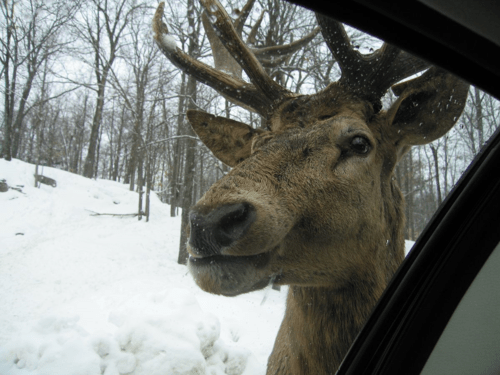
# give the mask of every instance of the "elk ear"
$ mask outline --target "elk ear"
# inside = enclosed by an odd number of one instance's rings
[[[219,160],[231,167],[233,167],[251,155],[251,145],[254,137],[266,131],[259,129],[254,129],[247,125],[240,122],[222,117],[215,116],[201,111],[193,110],[187,110],[187,117],[196,133],[202,141],[212,152]]]
[[[388,111],[388,118],[395,136],[400,146],[417,145],[427,144],[442,136],[452,128],[461,114],[466,102],[469,85],[447,72],[433,67],[419,77],[391,87],[393,91],[399,98]]]

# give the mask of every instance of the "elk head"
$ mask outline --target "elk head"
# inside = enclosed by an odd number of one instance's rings
[[[201,0],[216,35],[229,54],[244,70],[252,83],[244,82],[236,69],[226,74],[189,57],[173,44],[166,25],[161,21],[163,5],[159,6],[153,22],[156,42],[170,61],[198,80],[214,88],[227,98],[260,114],[267,124],[267,130],[256,129],[236,121],[192,110],[186,113],[193,128],[205,145],[223,162],[234,169],[211,187],[190,212],[189,268],[197,284],[207,292],[231,296],[263,288],[271,282],[290,285],[284,318],[268,363],[268,374],[333,374],[404,256],[403,219],[403,199],[393,175],[396,164],[411,146],[428,143],[445,134],[456,122],[465,104],[469,86],[453,76],[387,44],[370,55],[362,55],[353,49],[342,25],[319,14],[317,18],[324,39],[342,71],[341,78],[314,95],[294,94],[278,84],[266,74],[256,54],[242,42],[228,15],[216,0]],[[382,110],[381,99],[390,87],[398,98],[388,110]],[[420,77],[397,83],[427,69]]]
[[[377,298],[403,258],[403,220],[402,198],[393,177],[394,165],[411,146],[428,143],[445,134],[455,123],[465,104],[468,86],[449,74],[427,64],[388,44],[370,55],[362,55],[353,49],[341,24],[323,16],[317,16],[324,39],[342,71],[341,79],[313,95],[297,95],[283,88],[267,75],[255,55],[240,39],[228,15],[216,0],[202,0],[211,23],[226,50],[241,66],[251,80],[251,84],[237,77],[225,74],[187,56],[171,42],[166,26],[161,20],[164,6],[160,4],[153,23],[156,41],[163,52],[174,64],[237,103],[242,103],[261,115],[267,121],[267,130],[253,128],[239,122],[198,111],[188,111],[187,116],[196,133],[217,158],[233,168],[231,172],[212,186],[190,212],[189,268],[197,284],[208,292],[231,296],[262,288],[271,282],[308,287],[326,287],[341,291],[351,285],[371,285]],[[381,98],[390,87],[399,98],[388,110],[381,110]],[[396,83],[426,69],[421,76],[397,85]]]

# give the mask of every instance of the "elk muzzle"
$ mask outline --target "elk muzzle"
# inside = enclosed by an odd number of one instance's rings
[[[243,237],[256,218],[255,208],[249,203],[236,203],[218,207],[207,213],[203,213],[197,210],[191,211],[189,216],[190,222],[190,234],[189,243],[191,256],[195,258],[200,258],[224,254],[224,250]]]
[[[250,232],[252,226],[257,220],[257,208],[248,202],[227,204],[211,209],[204,206],[195,207],[190,213],[190,235],[188,244],[189,260],[188,267],[198,285],[207,292],[232,296],[265,287],[269,282],[271,276],[266,269],[271,255],[267,252],[255,254],[243,254],[235,250],[245,242],[252,241]]]

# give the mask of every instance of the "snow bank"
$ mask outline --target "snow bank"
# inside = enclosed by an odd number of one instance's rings
[[[256,359],[252,357],[248,349],[227,345],[220,338],[220,323],[217,317],[203,312],[194,296],[182,289],[173,288],[162,293],[139,296],[128,301],[127,306],[120,310],[110,312],[108,322],[115,327],[114,333],[104,332],[89,333],[78,323],[78,316],[47,316],[19,334],[17,338],[10,341],[0,351],[0,373],[13,375],[32,373],[43,375],[80,375],[95,374],[116,375],[120,374],[153,375],[176,374],[195,375],[208,374],[213,375],[226,374],[230,375],[253,374],[256,367]]]
[[[177,265],[180,218],[169,218],[169,207],[152,196],[150,222],[139,221],[134,217],[90,216],[93,212],[123,214],[136,213],[138,196],[122,184],[104,180],[90,180],[77,175],[46,167],[40,172],[57,181],[57,188],[41,184],[39,189],[34,187],[34,166],[17,160],[9,162],[0,159],[0,179],[6,179],[8,184],[21,189],[0,193],[0,326],[0,375],[8,375],[153,374],[254,375],[265,374],[266,363],[283,315],[286,290],[279,293],[272,290],[260,291],[232,298],[211,295],[203,292],[195,285],[185,266]],[[260,305],[266,294],[266,303]]]

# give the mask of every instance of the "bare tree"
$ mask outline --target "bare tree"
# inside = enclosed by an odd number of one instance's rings
[[[181,209],[182,207],[181,235],[178,259],[178,264],[183,264],[187,263],[188,254],[186,249],[187,235],[186,230],[189,220],[189,208],[193,205],[192,196],[194,185],[195,158],[197,143],[195,139],[195,134],[192,128],[185,124],[183,133],[189,137],[185,141],[185,153],[184,172]],[[188,40],[188,55],[197,57],[200,53],[200,43],[199,38],[201,26],[200,17],[200,9],[195,7],[194,0],[187,0]],[[184,110],[195,109],[197,98],[197,82],[194,77],[188,76],[186,82],[185,93],[187,101]]]
[[[84,62],[93,68],[96,84],[94,89],[96,93],[96,101],[91,129],[89,146],[83,172],[84,177],[93,178],[96,172],[96,154],[105,99],[106,87],[112,66],[118,56],[121,40],[133,15],[142,5],[130,0],[93,0],[81,11],[81,22],[75,22],[74,26],[78,36],[86,45],[85,54],[90,48],[92,59],[88,59],[86,54],[81,55]]]
[[[46,3],[35,0],[20,2],[6,0],[0,3],[2,30],[0,58],[1,66],[0,74],[3,78],[4,112],[2,155],[8,160],[17,155],[22,133],[21,129],[25,116],[31,108],[28,101],[35,81],[40,71],[41,66],[63,50],[64,42],[61,37],[61,31],[79,8],[80,1],[69,2],[57,0]]]
[[[128,171],[131,192],[135,188],[136,173],[142,168],[141,164],[144,156],[141,152],[144,148],[144,140],[142,134],[144,126],[144,117],[147,110],[147,100],[157,100],[158,93],[156,89],[150,85],[152,75],[156,78],[160,72],[153,72],[153,68],[156,64],[156,58],[158,55],[158,51],[150,40],[146,36],[149,30],[144,27],[142,20],[131,17],[131,21],[129,24],[129,32],[127,36],[127,45],[124,49],[124,60],[130,74],[130,78],[125,87],[122,83],[125,79],[118,74],[112,71],[112,79],[111,83],[119,94],[131,114],[133,126],[131,133],[132,140],[130,156],[128,164]],[[168,72],[162,72],[162,74],[168,75]],[[158,82],[153,78],[154,83]]]

